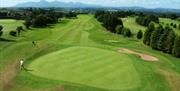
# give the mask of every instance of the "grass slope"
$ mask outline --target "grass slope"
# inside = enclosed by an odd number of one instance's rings
[[[122,89],[130,89],[138,87],[140,84],[140,80],[139,75],[133,65],[131,61],[132,61],[128,56],[128,55],[116,53],[116,52],[105,50],[97,48],[87,47],[69,47],[71,48],[64,49],[44,56],[37,59],[28,66],[28,68],[32,69],[31,73],[35,75],[52,79],[57,80],[61,80],[75,83],[84,84],[89,86],[98,87],[96,88],[115,89],[117,90]],[[45,60],[49,58],[51,58],[49,60]],[[137,61],[139,60],[135,60],[133,61]],[[131,75],[128,74],[131,73]]]
[[[17,62],[21,58],[26,58],[26,65],[25,65],[28,69],[32,69],[35,71],[25,71],[17,72],[18,74],[14,78],[12,86],[8,86],[10,89],[10,91],[56,91],[62,90],[63,91],[177,91],[179,90],[180,68],[180,63],[179,59],[167,54],[157,51],[153,50],[149,47],[144,45],[141,40],[137,40],[136,38],[125,38],[119,35],[113,34],[105,30],[97,20],[91,15],[79,15],[77,19],[64,19],[56,24],[45,28],[33,28],[24,32],[18,37],[11,37],[8,35],[3,35],[4,38],[16,40],[18,42],[0,42],[0,67],[1,74],[6,73],[4,70],[8,69],[8,65],[11,65]],[[125,48],[142,53],[148,54],[158,58],[160,60],[157,62],[147,62],[134,55],[130,54],[123,54],[117,53],[118,48]],[[112,40],[119,41],[116,43],[112,43],[104,40]],[[11,75],[1,77],[1,79],[7,79],[11,77]],[[32,41],[37,41],[37,46],[33,46]],[[136,27],[135,22],[128,22],[133,24],[131,28]],[[14,26],[20,26],[17,22]],[[137,26],[137,29],[141,29],[141,26]],[[2,85],[0,79],[0,90]],[[7,29],[12,25],[8,25],[6,29]],[[7,20],[2,21],[7,22],[11,22]],[[129,24],[125,22],[125,26]],[[54,60],[54,63],[50,62]],[[15,21],[18,22],[23,22],[21,21]],[[134,31],[139,31],[135,29]]]

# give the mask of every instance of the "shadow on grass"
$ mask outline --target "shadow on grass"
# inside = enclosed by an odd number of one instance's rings
[[[3,38],[0,38],[0,41],[9,42],[17,42],[15,40],[11,40]]]
[[[28,69],[26,68],[23,70],[28,71],[34,71],[32,69]]]

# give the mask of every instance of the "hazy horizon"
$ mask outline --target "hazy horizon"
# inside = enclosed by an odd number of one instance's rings
[[[77,2],[87,4],[92,4],[104,6],[117,7],[135,7],[133,6],[137,7],[152,8],[163,8],[176,9],[180,9],[180,0],[157,0],[159,1],[155,0],[44,0],[45,1],[51,2],[54,1],[69,2]],[[38,2],[43,0],[9,0],[7,0],[9,1],[5,0],[0,0],[0,7],[12,7],[18,4],[28,2]]]

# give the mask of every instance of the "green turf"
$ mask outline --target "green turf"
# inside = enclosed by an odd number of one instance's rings
[[[35,75],[39,76],[56,80],[61,80],[76,83],[83,84],[99,88],[112,89],[130,89],[138,87],[140,84],[140,80],[139,75],[133,65],[131,61],[132,61],[128,56],[128,55],[118,53],[111,51],[90,47],[72,47],[65,49],[55,52],[49,54],[45,56],[41,57],[37,59],[28,66],[28,68],[34,70],[30,72]],[[133,61],[138,61],[139,60],[135,60]],[[131,75],[128,74],[131,73]],[[45,60],[48,59],[50,60]]]
[[[133,91],[172,91],[172,89],[178,89],[178,86],[172,87],[178,84],[178,80],[180,77],[175,75],[180,73],[180,63],[179,58],[176,58],[171,55],[156,51],[147,46],[142,43],[142,40],[138,40],[134,37],[130,38],[125,38],[122,36],[108,32],[101,25],[92,15],[78,15],[78,19],[64,19],[56,24],[49,26],[45,28],[31,28],[31,30],[26,30],[26,32],[22,32],[19,37],[10,37],[7,33],[2,36],[3,38],[16,40],[16,42],[4,42],[0,41],[0,52],[2,53],[0,56],[0,72],[9,65],[17,62],[21,58],[26,58],[25,66],[29,69],[33,69],[33,71],[22,71],[18,73],[16,78],[10,91],[59,91],[55,88],[58,86],[62,86],[65,91]],[[134,51],[151,55],[158,58],[160,60],[157,62],[147,62],[134,55],[128,54],[123,54],[116,52],[120,48],[127,48]],[[140,29],[145,29],[145,27],[140,26],[135,23],[135,18],[129,16],[128,21],[125,22],[125,18],[123,18],[124,23],[125,27],[129,27],[134,34]],[[8,30],[13,30],[20,25],[22,21],[8,20],[2,19],[0,24],[5,24],[9,22],[4,28]],[[171,76],[162,74],[160,70],[164,70],[166,72],[171,72]],[[112,40],[119,41],[116,43],[108,42],[107,40]],[[37,46],[33,46],[32,41],[36,41]],[[172,81],[172,83],[167,81]]]
[[[175,29],[172,25],[171,28],[173,28],[174,31],[179,35],[180,35],[180,29],[179,31],[178,27],[180,23],[180,21],[176,20],[174,20],[166,18],[160,18],[160,23],[164,25],[168,25],[166,24],[171,25],[171,23],[176,24],[176,28]]]
[[[133,33],[135,34],[140,30],[144,31],[146,28],[147,27],[142,26],[138,24],[137,24],[135,19],[137,18],[134,17],[129,17],[125,18],[122,18],[123,23],[125,27],[129,28],[132,32]]]

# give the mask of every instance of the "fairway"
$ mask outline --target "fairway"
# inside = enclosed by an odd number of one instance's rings
[[[139,75],[136,71],[132,63],[130,58],[127,55],[118,53],[115,52],[102,49],[89,47],[72,47],[55,52],[54,52],[39,58],[34,61],[30,64],[28,68],[32,69],[31,73],[35,75],[39,76],[56,80],[61,80],[76,83],[82,84],[99,88],[112,89],[116,90],[121,89],[130,89],[138,87],[140,84],[140,80]],[[127,74],[131,73],[131,75]]]
[[[31,71],[27,71],[23,70],[18,72],[14,77],[15,81],[10,91],[178,91],[179,90],[180,74],[180,63],[179,59],[171,55],[156,51],[142,43],[142,40],[138,40],[135,35],[131,38],[127,38],[120,35],[115,34],[108,31],[96,20],[92,14],[81,14],[77,16],[77,19],[72,19],[64,18],[57,23],[45,28],[32,28],[29,30],[23,31],[20,36],[16,37],[12,37],[6,32],[2,37],[4,38],[16,40],[16,42],[0,42],[0,52],[4,55],[0,55],[0,71],[5,69],[7,65],[18,63],[21,58],[25,58],[25,67]],[[131,28],[133,34],[136,34],[140,28],[143,32],[146,28],[139,25],[135,21],[135,17],[122,18],[125,27]],[[9,31],[13,28],[20,25],[21,20],[18,21],[6,19],[2,19],[4,20],[0,20],[1,25],[9,22],[9,25],[4,26],[5,31]],[[159,59],[155,61],[148,61],[139,57],[143,54],[147,55]],[[2,71],[8,75],[2,76],[6,79],[12,78],[10,73]],[[134,53],[129,53],[119,52],[120,49],[124,49],[128,50]],[[35,41],[37,45],[35,47],[32,43],[32,41]],[[0,79],[0,85],[5,85],[2,84]],[[59,90],[59,88],[63,89],[64,90]],[[18,22],[15,25],[14,22]],[[7,69],[11,71],[11,69]]]

